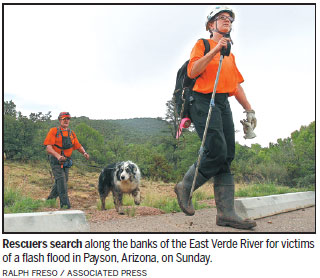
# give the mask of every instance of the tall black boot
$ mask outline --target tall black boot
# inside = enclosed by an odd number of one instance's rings
[[[176,185],[174,189],[177,196],[179,206],[185,214],[190,216],[194,215],[195,211],[194,207],[193,206],[192,201],[189,202],[190,192],[191,190],[194,177],[196,168],[195,169],[195,165],[192,165],[189,169],[187,173],[185,175],[182,181]],[[195,190],[204,184],[204,183],[209,180],[206,178],[198,171],[197,179],[196,180],[194,190]]]
[[[214,192],[217,211],[216,224],[220,226],[228,226],[233,227],[239,229],[250,229],[256,226],[256,221],[248,219],[243,219],[236,214],[234,207],[234,197],[235,187],[233,178],[233,174],[221,174],[214,177]]]

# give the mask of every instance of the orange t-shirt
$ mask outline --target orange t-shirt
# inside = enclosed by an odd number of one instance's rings
[[[61,154],[61,149],[53,145],[55,145],[55,144],[61,147],[62,147],[62,137],[60,133],[60,131],[58,137],[56,136],[57,134],[57,127],[53,127],[55,128],[51,128],[46,137],[44,141],[44,145],[52,145],[54,150],[58,153]],[[72,155],[72,151],[75,150],[79,149],[81,146],[74,132],[72,130],[70,136],[73,146],[72,148],[63,150],[66,157],[70,157]],[[68,130],[62,130],[63,136],[68,136]]]
[[[234,95],[237,89],[238,84],[243,82],[244,80],[236,65],[234,56],[231,52],[229,56],[225,56],[222,62],[220,74],[216,91],[216,93],[229,93],[230,96]],[[214,85],[219,64],[220,52],[214,56],[214,57],[209,63],[206,68],[197,79],[195,84],[193,88],[194,91],[206,94],[213,92]],[[205,47],[203,41],[199,40],[195,45],[191,53],[187,71],[189,77],[193,66],[196,61],[204,56]],[[210,50],[214,48],[218,44],[209,38]]]

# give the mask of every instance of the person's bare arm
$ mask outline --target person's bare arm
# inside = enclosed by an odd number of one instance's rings
[[[219,41],[215,48],[214,48],[211,50],[204,56],[198,60],[194,62],[192,69],[191,68],[190,78],[195,78],[201,74],[206,68],[207,66],[214,57],[215,55],[221,51],[222,47],[226,47],[227,49],[227,44],[230,39],[228,38],[222,37]]]
[[[242,106],[246,111],[252,110],[251,106],[245,94],[244,90],[240,84],[238,84],[237,90],[235,94],[235,97],[237,100]]]

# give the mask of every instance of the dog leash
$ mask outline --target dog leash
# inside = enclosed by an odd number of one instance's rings
[[[109,170],[111,170],[115,169],[115,167],[109,168],[107,168],[103,165],[93,165],[85,164],[81,162],[77,162],[77,165],[81,165],[85,167],[99,168],[101,170],[105,168]]]

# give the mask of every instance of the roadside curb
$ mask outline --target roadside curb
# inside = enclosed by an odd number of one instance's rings
[[[315,205],[315,191],[308,191],[306,192],[288,193],[286,194],[272,195],[260,197],[243,198],[235,199],[235,209],[241,217],[246,218],[256,219],[265,217],[281,213],[299,209],[309,207]]]
[[[4,214],[4,232],[88,232],[89,229],[84,212],[79,210],[69,210],[67,211],[41,212],[31,213]]]

